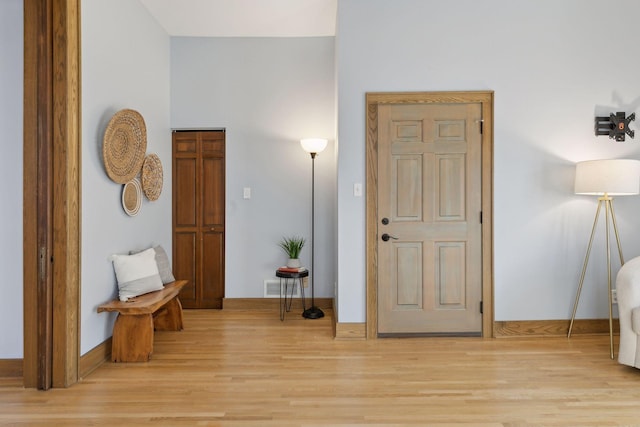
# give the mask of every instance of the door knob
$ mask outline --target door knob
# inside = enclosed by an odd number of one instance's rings
[[[391,239],[398,240],[398,238],[390,235],[386,233],[384,233],[381,237],[384,242],[385,240],[385,242]]]
[[[389,223],[389,219],[385,217],[386,218],[382,218],[381,223],[384,225],[388,225]]]

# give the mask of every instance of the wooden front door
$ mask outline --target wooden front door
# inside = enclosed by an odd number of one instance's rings
[[[190,280],[180,293],[180,299],[184,308],[222,308],[222,300],[224,296],[225,222],[225,131],[174,131],[173,136],[173,268],[176,279]]]
[[[482,299],[482,167],[482,103],[450,103],[444,102],[429,104],[390,104],[378,106],[378,203],[377,207],[378,299],[378,334],[423,334],[482,335],[481,303]]]

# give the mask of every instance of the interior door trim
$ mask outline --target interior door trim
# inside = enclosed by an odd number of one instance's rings
[[[382,104],[462,103],[482,103],[482,122],[477,125],[483,125],[481,170],[482,178],[482,296],[483,303],[482,322],[482,336],[486,338],[494,336],[493,227],[492,207],[493,203],[493,113],[494,91],[462,91],[458,92],[414,92],[366,93],[366,267],[366,310],[367,315],[366,332],[367,339],[376,339],[378,335],[378,280],[377,225],[378,161],[378,106]]]
[[[51,368],[51,387],[67,387],[77,382],[79,377],[80,327],[80,183],[81,179],[80,42],[80,0],[24,0],[24,111],[23,230],[23,286],[24,330],[23,382],[25,387],[47,388],[37,382],[40,375],[38,360],[43,353],[38,347],[38,324],[43,316],[51,316],[52,327],[49,353]],[[43,189],[39,190],[37,165],[38,147],[45,143],[51,156],[52,172]],[[38,303],[38,277],[50,275],[51,312]],[[42,257],[38,243],[38,227],[47,227],[52,237],[51,246]],[[50,192],[45,213],[36,209],[40,190]],[[50,221],[39,223],[50,213]],[[51,66],[42,66],[42,60]]]

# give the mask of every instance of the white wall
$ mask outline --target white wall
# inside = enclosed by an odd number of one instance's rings
[[[23,134],[22,128],[23,74],[23,0],[1,0],[0,5],[0,111],[1,148],[0,161],[0,271],[2,275],[2,285],[0,285],[0,358],[23,358],[23,306],[22,302],[23,290],[22,222],[23,194],[22,190]]]
[[[334,38],[173,38],[171,44],[171,127],[176,128],[226,127],[226,276],[225,297],[263,297],[263,280],[274,278],[275,269],[286,262],[286,257],[276,245],[282,236],[295,234],[311,238],[311,158],[299,145],[300,138],[314,136],[327,137],[330,141],[326,151],[318,155],[315,162],[316,178],[315,286],[316,296],[334,296],[335,159],[333,142],[335,133]],[[309,267],[311,250],[308,244],[301,254],[302,262]],[[251,187],[251,199],[243,199],[243,187]]]
[[[111,336],[114,314],[96,313],[96,306],[118,296],[116,281],[109,255],[147,247],[153,243],[162,244],[171,257],[171,135],[169,125],[169,37],[138,1],[124,0],[82,0],[82,17],[82,265],[81,354],[85,353]],[[147,153],[157,153],[163,164],[164,187],[160,197],[155,203],[144,199],[138,216],[130,217],[124,213],[121,203],[121,186],[107,178],[102,159],[102,140],[106,126],[114,113],[122,108],[131,108],[141,113],[145,120],[147,131]]]
[[[573,195],[574,162],[602,158],[640,158],[639,137],[622,144],[593,134],[594,116],[620,111],[640,113],[640,58],[635,53],[640,2],[633,0],[612,0],[605,3],[594,0],[547,0],[519,2],[508,0],[460,0],[453,2],[437,0],[341,0],[338,7],[337,61],[339,162],[338,167],[338,246],[339,314],[341,323],[365,321],[365,199],[352,197],[353,182],[365,182],[365,92],[382,91],[495,90],[494,209],[495,319],[502,320],[569,319],[596,206],[594,198]],[[598,234],[577,317],[608,318],[603,233]],[[616,199],[617,218],[626,259],[640,255],[640,197]]]

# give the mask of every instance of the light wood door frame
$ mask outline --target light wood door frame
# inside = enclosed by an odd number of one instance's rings
[[[367,310],[366,335],[368,339],[375,339],[378,335],[378,255],[377,251],[378,241],[378,213],[378,107],[383,104],[463,103],[480,103],[482,107],[483,128],[482,139],[482,251],[482,298],[483,302],[482,325],[482,337],[494,337],[493,320],[493,233],[492,229],[493,183],[493,91],[462,91],[460,92],[415,92],[393,93],[366,93],[366,254],[366,276]]]
[[[24,0],[24,106],[23,141],[24,147],[23,194],[23,282],[24,330],[23,383],[30,388],[67,387],[77,382],[79,377],[80,287],[80,183],[81,179],[80,40],[80,0]],[[47,177],[42,177],[38,169],[38,157],[43,148],[50,158],[51,169]],[[50,323],[49,349],[38,343],[39,325]],[[42,253],[38,237],[44,233],[50,235],[50,243]],[[52,286],[44,292],[39,288],[43,282]],[[50,373],[42,373],[43,366],[49,365]],[[49,295],[39,299],[39,295]]]

